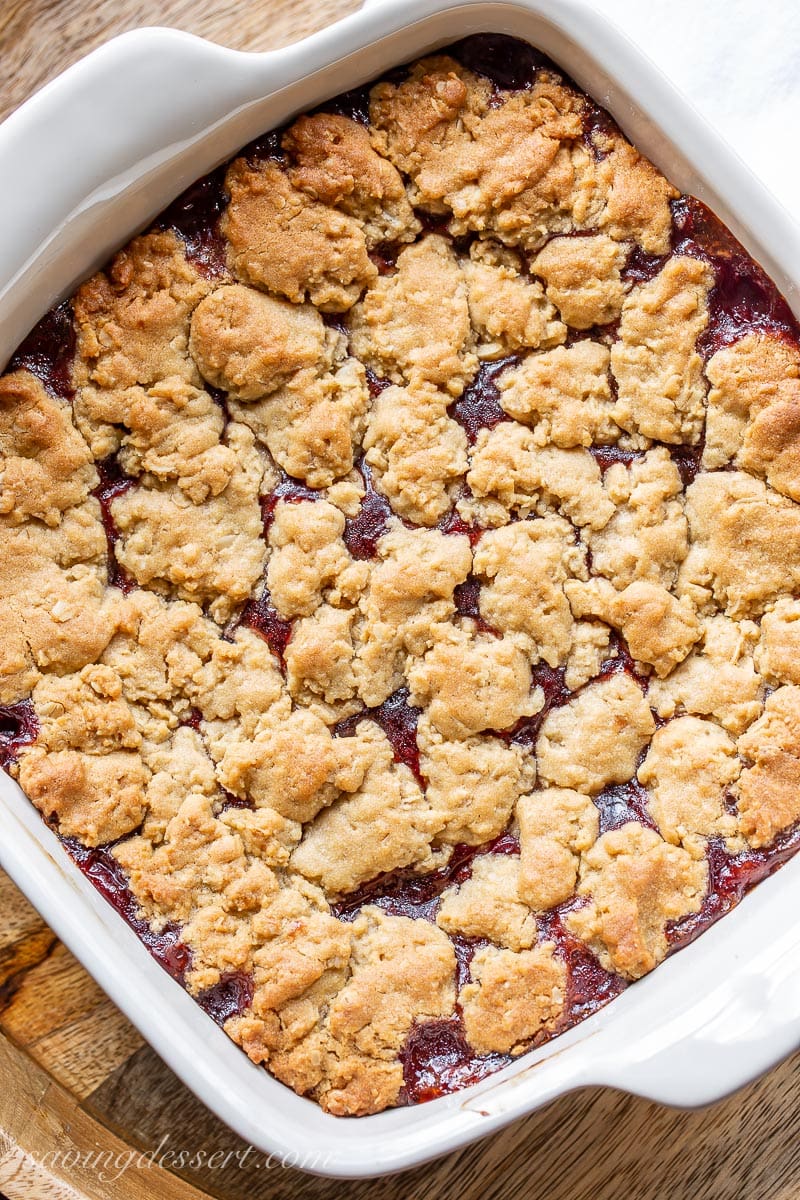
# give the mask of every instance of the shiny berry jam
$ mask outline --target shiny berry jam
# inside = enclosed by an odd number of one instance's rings
[[[299,504],[305,502],[315,502],[320,499],[320,493],[308,487],[303,483],[284,474],[282,479],[270,493],[262,499],[261,505],[264,535],[267,536],[271,527],[277,505],[281,501],[288,504]]]
[[[377,542],[387,532],[389,523],[393,515],[388,499],[381,493],[376,490],[372,470],[365,461],[361,461],[358,466],[364,485],[365,492],[358,512],[355,517],[346,519],[343,540],[352,558],[359,560],[371,559],[377,556]]]
[[[460,1016],[456,1015],[445,1019],[420,1022],[412,1027],[400,1055],[404,1080],[401,1102],[412,1104],[428,1101],[476,1083],[513,1061],[510,1056],[501,1054],[477,1055],[467,1041]]]
[[[698,341],[698,348],[707,357],[752,331],[766,332],[786,337],[796,343],[800,340],[800,328],[788,304],[764,271],[750,256],[738,240],[702,202],[694,197],[684,196],[673,203],[674,240],[673,253],[697,255],[707,260],[713,268],[715,279],[709,298],[709,326]]]
[[[334,729],[335,736],[350,737],[355,735],[359,723],[366,719],[374,721],[383,731],[392,748],[395,762],[404,764],[410,768],[421,787],[426,785],[420,773],[419,752],[416,737],[416,731],[420,710],[408,703],[409,692],[406,687],[392,694],[379,706],[367,709],[338,723]]]
[[[72,368],[76,345],[76,337],[71,303],[67,300],[47,313],[19,346],[9,362],[8,371],[25,369],[38,378],[50,393],[65,399],[71,399],[73,395]]]
[[[117,561],[116,550],[119,535],[113,516],[111,506],[114,499],[128,491],[136,482],[124,474],[116,458],[112,457],[95,465],[101,481],[92,493],[99,502],[102,522],[106,536],[108,556],[108,578],[110,586],[118,588],[127,595],[136,585],[134,581]]]
[[[332,913],[344,920],[353,919],[364,905],[375,905],[394,915],[421,918],[435,922],[441,895],[449,887],[462,883],[470,877],[475,857],[486,854],[519,855],[519,842],[513,835],[506,833],[490,842],[478,846],[460,845],[454,846],[447,864],[439,869],[422,874],[407,868],[382,874],[332,905]]]
[[[208,1015],[220,1026],[224,1026],[225,1022],[232,1017],[241,1015],[252,1003],[254,984],[252,974],[236,971],[223,974],[218,983],[201,992],[196,996],[196,1000]]]
[[[759,849],[747,849],[735,855],[730,854],[720,839],[711,839],[707,849],[709,876],[708,891],[700,911],[674,923],[666,932],[672,949],[678,949],[694,940],[719,918],[731,910],[754,887],[794,855],[800,847],[800,824],[778,836],[771,846]]]
[[[480,595],[481,581],[476,577],[470,576],[465,582],[457,586],[454,592],[454,598],[457,614],[472,619],[478,632],[496,634],[496,630],[483,619],[480,612]]]
[[[502,374],[521,360],[516,356],[509,356],[496,361],[481,364],[473,380],[468,384],[463,393],[449,408],[449,413],[464,429],[471,445],[475,442],[481,430],[494,428],[502,422],[509,419],[500,403],[497,381]]]
[[[485,33],[471,36],[447,48],[445,52],[467,69],[490,80],[498,90],[508,91],[527,90],[532,87],[542,68],[564,74],[548,57],[527,43],[506,35]]]
[[[7,770],[18,758],[20,749],[35,742],[39,731],[39,724],[32,703],[26,700],[7,706],[0,706],[0,767]]]
[[[158,931],[153,930],[147,921],[140,917],[137,903],[128,886],[123,870],[111,852],[112,846],[89,848],[72,838],[63,838],[62,843],[72,859],[93,885],[124,919],[158,962],[173,978],[182,983],[191,963],[191,950],[182,942],[180,927],[169,923]]]
[[[226,245],[220,230],[220,221],[229,199],[224,186],[226,167],[221,168],[196,181],[174,201],[158,220],[157,228],[172,230],[183,240],[187,256],[203,275],[214,278],[227,276],[226,259]]]
[[[279,615],[272,602],[269,590],[265,588],[260,598],[248,602],[239,619],[239,624],[252,629],[264,638],[272,652],[279,661],[281,668],[285,671],[284,653],[292,635],[293,621],[284,619]]]

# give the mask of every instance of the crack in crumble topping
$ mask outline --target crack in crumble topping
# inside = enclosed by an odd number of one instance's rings
[[[168,967],[256,1063],[333,1114],[361,1115],[462,1087],[578,1022],[705,927],[794,849],[800,799],[800,342],[785,301],[733,238],[699,202],[680,195],[588,98],[528,46],[481,35],[263,137],[181,199],[32,332],[0,381],[0,750],[5,764],[78,861]]]

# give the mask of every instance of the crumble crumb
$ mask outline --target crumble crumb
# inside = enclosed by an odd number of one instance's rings
[[[705,443],[702,462],[706,470],[718,469],[736,459],[748,439],[750,422],[763,414],[768,417],[774,405],[779,415],[783,405],[793,406],[800,386],[800,354],[795,346],[783,338],[761,332],[747,333],[730,345],[717,350],[708,361],[705,371],[710,382]],[[757,458],[753,463],[754,468],[767,466]],[[756,474],[767,474],[764,469],[755,469]],[[767,475],[767,480],[775,486],[779,486]]]
[[[444,629],[431,650],[407,669],[411,703],[427,709],[429,719],[446,738],[454,740],[487,730],[503,730],[511,728],[520,718],[540,712],[543,704],[542,690],[531,687],[531,667],[524,650],[512,637],[498,638],[474,632],[466,627],[451,626]]]
[[[352,608],[336,608],[325,602],[315,608],[314,614],[296,621],[284,653],[287,675],[287,686],[294,699],[318,712],[322,718],[335,721],[358,710],[359,704],[343,707],[345,702],[353,701],[357,694],[358,684],[354,667],[355,650],[353,626],[359,612]],[[316,708],[320,701],[326,707]]]
[[[126,476],[143,478],[145,484],[173,481],[194,505],[224,491],[236,467],[235,450],[222,442],[225,420],[222,410],[207,392],[174,375],[147,388],[135,387],[105,391],[88,387],[83,388],[75,404],[76,419],[84,433],[91,428],[103,439],[107,430],[114,430],[108,439]]]
[[[598,133],[593,138],[594,149],[601,152],[598,174],[598,187],[604,198],[604,208],[597,225],[622,242],[637,241],[647,253],[655,255],[666,254],[670,251],[673,223],[670,201],[676,199],[679,193],[659,171],[620,135]]]
[[[345,895],[363,883],[385,872],[412,865],[421,870],[432,865],[430,845],[436,830],[436,815],[407,766],[393,762],[392,748],[382,731],[373,722],[361,722],[356,733],[357,745],[350,746],[351,739],[339,739],[341,755],[362,754],[367,764],[362,783],[349,795],[341,798],[320,814],[306,829],[302,840],[292,856],[292,866],[296,871],[321,885],[329,896]]]
[[[119,562],[139,584],[208,606],[209,614],[220,623],[226,621],[235,607],[250,597],[263,570],[266,553],[261,537],[262,521],[258,496],[264,471],[251,431],[232,422],[227,431],[227,445],[235,457],[235,466],[223,491],[200,503],[194,503],[179,486],[168,482],[160,487],[135,487],[113,499],[111,509],[120,536],[116,551]]]
[[[371,139],[377,150],[414,181],[423,167],[434,168],[439,159],[447,159],[450,152],[467,146],[480,118],[488,109],[491,96],[491,86],[488,81],[463,68],[453,59],[445,55],[423,59],[413,65],[407,79],[401,83],[379,82],[370,92]],[[416,200],[431,198],[417,194]]]
[[[698,606],[713,599],[732,619],[752,618],[762,614],[768,603],[800,587],[800,511],[794,503],[772,491],[763,483],[741,471],[700,474],[686,491],[686,513],[690,525],[691,548],[681,570],[679,591],[693,599]]]
[[[459,885],[446,889],[442,894],[440,907],[436,920],[438,926],[446,932],[472,938],[487,938],[497,944],[514,951],[530,949],[536,938],[536,922],[527,904],[521,901],[518,889],[520,870],[519,858],[490,853],[476,858],[473,862],[470,877]]]
[[[0,572],[0,701],[12,704],[27,697],[43,672],[70,673],[97,660],[113,636],[120,621],[121,597],[118,591],[107,587],[107,545],[98,502],[92,498],[65,511],[57,529],[32,520],[19,525],[5,516],[0,517],[0,546],[3,568]]]
[[[665,929],[669,923],[700,910],[707,886],[708,868],[704,858],[694,859],[685,849],[667,844],[656,831],[630,821],[620,828],[606,833],[583,855],[577,894],[588,897],[588,904],[569,913],[566,918],[567,927],[586,943],[605,968],[629,979],[637,979],[651,970],[665,957],[668,947]]]
[[[195,385],[200,382],[188,350],[190,314],[212,286],[190,262],[180,239],[172,232],[151,232],[136,238],[113,258],[108,267],[81,285],[72,301],[78,342],[73,377],[78,388],[87,385],[111,391],[137,385],[148,387],[168,377],[178,376]],[[97,442],[90,445],[95,458],[102,458],[113,450]]]
[[[240,157],[228,168],[225,187],[231,198],[220,225],[228,244],[229,268],[240,281],[285,297],[296,304],[307,299],[324,312],[342,312],[352,307],[365,287],[375,280],[378,272],[368,257],[364,230],[359,222],[344,213],[319,202],[294,186],[283,167],[270,161],[252,165]]]
[[[75,426],[69,404],[49,395],[39,381],[27,371],[22,370],[0,377],[0,516],[14,526],[30,519],[40,520],[53,529],[60,524],[64,512],[85,502],[99,480],[91,453]]]
[[[102,665],[88,665],[76,674],[61,676],[45,675],[33,689],[32,698],[40,723],[38,744],[50,751],[78,750],[88,754],[106,754],[115,749],[136,750],[140,748],[142,740],[133,711],[123,695],[121,679],[112,668]]]
[[[361,303],[354,308],[350,317],[350,343],[352,352],[380,377],[389,378],[394,384],[427,382],[457,397],[478,367],[468,301],[467,280],[450,245],[444,237],[431,234],[399,253],[395,274],[381,276],[372,282]]]
[[[163,842],[169,823],[177,814],[184,801],[194,793],[214,799],[218,799],[218,787],[212,762],[207,753],[200,733],[187,726],[180,726],[163,741],[143,743],[143,761],[151,773],[146,792],[146,811],[141,828],[141,836],[155,846]],[[257,851],[260,857],[274,856],[266,837],[259,841]]]
[[[462,265],[467,283],[470,318],[479,340],[476,349],[479,358],[484,360],[502,357],[526,348],[545,349],[562,343],[566,338],[567,331],[562,321],[558,319],[554,305],[545,295],[540,282],[525,277],[521,258],[514,251],[495,242],[478,240],[470,246],[469,258],[463,260]]]
[[[299,117],[284,135],[282,141],[292,163],[288,173],[293,185],[314,199],[338,208],[363,224],[367,246],[371,248],[382,242],[412,242],[421,231],[421,225],[414,215],[402,177],[395,167],[372,148],[369,130],[348,117],[327,113]]]
[[[737,460],[740,467],[753,474],[764,478],[778,492],[795,501],[800,501],[800,383],[795,382],[792,386],[784,386],[777,401],[760,411],[751,419]]]
[[[521,1053],[539,1032],[553,1028],[563,1010],[567,985],[566,967],[555,955],[553,942],[544,942],[533,949],[516,952],[491,946],[477,949],[471,963],[471,981],[460,990],[459,999],[463,1012],[466,1035],[471,1046],[479,1053]]]
[[[589,621],[576,621],[572,631],[572,646],[566,664],[564,675],[564,685],[572,691],[576,691],[600,673],[604,661],[610,657],[611,631],[605,624]]]
[[[554,508],[578,526],[601,530],[613,515],[614,507],[603,486],[599,467],[590,453],[583,448],[565,449],[538,446],[533,432],[514,422],[503,422],[494,429],[481,431],[473,449],[467,483],[479,505],[473,506],[488,525],[506,524],[513,514],[523,517],[534,511],[542,514]],[[457,505],[466,517],[472,515],[469,505]]]
[[[618,339],[611,348],[611,367],[617,382],[618,400],[615,412],[616,421],[626,430],[665,442],[696,444],[700,438],[704,420],[706,387],[701,356],[696,347],[697,339],[708,324],[707,296],[713,284],[713,272],[702,260],[679,255],[671,258],[653,279],[631,289],[623,303]]]
[[[303,480],[309,487],[322,488],[343,480],[353,469],[357,445],[362,433],[369,400],[364,366],[353,358],[346,358],[335,370],[319,373],[318,368],[305,368],[295,373],[286,384],[262,399],[251,403],[229,402],[230,414],[239,422],[251,428],[258,441],[265,445],[280,467],[288,474]]]
[[[640,753],[654,732],[655,726],[650,709],[639,685],[625,674],[616,674],[606,679],[591,683],[566,704],[549,712],[542,724],[536,746],[539,778],[542,782],[595,795],[609,784],[626,782],[634,775]]]
[[[567,325],[582,330],[610,323],[619,319],[626,292],[620,273],[627,259],[627,248],[605,233],[581,237],[554,236],[531,262],[531,272],[544,280],[548,299],[556,306]]]
[[[595,525],[587,538],[595,572],[606,577],[619,591],[636,580],[645,579],[672,589],[677,579],[679,568],[688,553],[688,525],[684,511],[681,477],[666,447],[655,447],[629,464],[615,463],[605,472],[604,485],[607,502],[616,506],[610,518],[600,526]]]
[[[483,582],[480,592],[480,609],[482,617],[494,629],[503,634],[519,634],[524,640],[532,661],[543,659],[553,668],[567,661],[573,646],[574,622],[565,591],[569,579],[587,574],[584,548],[576,544],[573,527],[561,517],[550,516],[522,521],[483,534],[475,549],[473,571]]]
[[[535,759],[520,746],[489,735],[475,735],[458,740],[447,740],[424,713],[418,720],[417,741],[420,752],[420,772],[426,783],[426,795],[437,817],[436,841],[448,845],[481,845],[500,835],[507,826],[519,796],[535,784]]]
[[[312,820],[322,808],[333,802],[337,794],[336,779],[339,760],[338,748],[323,721],[309,710],[292,709],[288,699],[277,704],[259,719],[252,733],[246,735],[242,727],[229,724],[208,726],[206,734],[208,749],[216,764],[216,776],[222,787],[235,796],[252,801],[256,806],[271,808],[287,819],[303,823]]]
[[[35,747],[21,756],[19,767],[19,784],[48,822],[54,823],[62,837],[76,836],[87,846],[102,845],[129,834],[139,826],[144,815],[145,791],[148,775],[140,755],[136,752],[118,751],[97,756],[72,749],[55,751]]]
[[[788,685],[780,688],[767,698],[762,716],[738,739],[738,751],[746,763],[736,787],[737,804],[741,830],[750,845],[757,848],[769,845],[779,833],[796,823],[800,817],[800,688]]]
[[[360,628],[356,670],[360,695],[368,707],[379,705],[404,684],[408,667],[422,656],[448,630],[447,621],[455,612],[454,589],[466,580],[472,564],[472,555],[468,539],[463,536],[448,536],[437,530],[408,530],[397,521],[378,543],[379,562],[373,566],[367,587],[358,604],[364,621]]]
[[[760,641],[754,656],[758,671],[770,685],[787,684],[800,685],[800,600],[785,598],[777,601],[773,608],[764,614],[760,627]]]
[[[312,615],[324,599],[338,607],[358,600],[369,576],[369,564],[352,560],[342,539],[345,526],[345,514],[325,500],[290,502],[281,500],[276,504],[268,538],[271,554],[267,572],[267,581],[272,601],[279,614],[285,618]]]
[[[457,487],[468,469],[466,433],[447,413],[452,397],[425,382],[417,382],[404,387],[390,386],[375,400],[369,413],[363,443],[366,461],[374,470],[376,486],[389,500],[395,513],[404,519],[432,527],[451,508]]]
[[[616,404],[612,396],[609,378],[609,349],[600,343],[584,339],[572,345],[526,356],[520,366],[504,373],[498,383],[501,405],[507,414],[532,428],[536,444],[542,446],[552,445],[564,448],[611,444],[618,440],[621,431],[615,419]]]
[[[670,718],[679,712],[711,717],[730,733],[739,734],[757,718],[762,708],[761,694],[763,685],[754,665],[754,651],[758,636],[758,628],[752,621],[736,622],[718,614],[702,621],[702,639],[685,660],[665,680],[653,680],[647,696],[660,718]]]
[[[332,358],[325,327],[317,309],[310,304],[294,304],[240,284],[230,284],[216,289],[199,303],[192,316],[189,350],[204,380],[236,400],[254,401],[274,391],[302,369],[313,367],[327,359],[329,366]]]
[[[712,721],[692,716],[675,718],[656,731],[638,774],[639,781],[651,790],[648,809],[666,842],[682,846],[698,858],[703,856],[707,838],[725,837],[728,851],[735,852],[742,848],[737,817],[726,809],[725,800],[741,769],[734,740]]]
[[[688,600],[678,600],[662,585],[641,580],[635,581],[618,593],[606,579],[595,578],[587,582],[568,580],[564,587],[575,617],[595,616],[602,619],[621,633],[634,660],[652,666],[659,678],[667,677],[677,665],[685,659],[701,636],[702,626]]]
[[[581,854],[590,848],[599,836],[599,811],[588,796],[568,788],[547,788],[522,797],[517,804],[516,815],[520,833],[520,862],[519,895],[533,910],[546,910],[569,899],[575,890]]]

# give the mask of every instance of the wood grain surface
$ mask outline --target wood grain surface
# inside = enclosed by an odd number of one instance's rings
[[[144,1200],[196,1200],[205,1194],[230,1200],[360,1200],[374,1195],[389,1200],[602,1200],[796,1200],[800,1192],[800,1144],[795,1134],[800,1097],[800,1054],[793,1057],[767,1077],[715,1107],[697,1113],[675,1112],[606,1089],[567,1096],[489,1141],[402,1176],[356,1184],[317,1179],[254,1154],[204,1108],[167,1069],[43,923],[5,876],[0,875],[0,1193],[12,1200]],[[0,0],[0,117],[55,74],[113,34],[148,23],[177,26],[238,48],[265,49],[286,43],[357,8],[357,0],[99,0]]]

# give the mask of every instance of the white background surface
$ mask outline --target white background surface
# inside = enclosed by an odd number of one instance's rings
[[[800,221],[800,0],[592,0],[595,7],[628,33],[719,131],[796,218]]]

